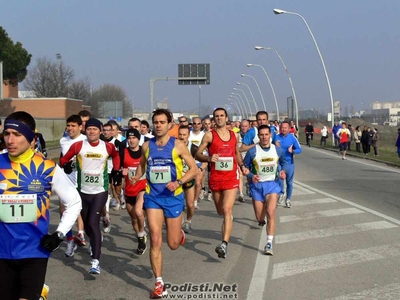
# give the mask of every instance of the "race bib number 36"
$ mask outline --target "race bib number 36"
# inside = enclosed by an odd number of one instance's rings
[[[229,171],[233,170],[233,157],[219,157],[217,162],[215,164],[215,170],[222,171]]]
[[[167,183],[171,181],[171,173],[170,166],[154,166],[150,167],[150,181],[153,183]]]
[[[13,194],[11,195],[0,195],[0,220],[5,223],[27,223],[36,221],[37,205],[37,194],[17,195]]]

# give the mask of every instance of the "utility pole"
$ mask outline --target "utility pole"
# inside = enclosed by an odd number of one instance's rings
[[[201,109],[201,85],[197,86],[199,87],[199,109],[198,114],[200,118],[201,116],[200,117]]]
[[[4,100],[3,99],[3,63],[4,62],[0,61],[0,101]]]

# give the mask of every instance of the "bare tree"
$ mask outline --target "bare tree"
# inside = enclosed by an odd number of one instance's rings
[[[68,97],[68,89],[74,78],[74,71],[64,63],[60,54],[56,54],[57,60],[55,61],[45,57],[36,58],[36,64],[28,70],[28,74],[24,82],[25,89],[33,91],[36,97]]]
[[[68,97],[70,98],[82,100],[85,105],[90,105],[90,102],[92,94],[91,89],[91,83],[89,77],[84,77],[83,79],[77,80],[72,82],[69,86],[68,93]]]
[[[90,102],[91,110],[94,115],[100,116],[104,116],[104,104],[107,102],[122,102],[122,117],[128,117],[132,116],[133,109],[131,104],[128,100],[125,91],[119,86],[111,84],[102,84],[98,89],[94,90]]]

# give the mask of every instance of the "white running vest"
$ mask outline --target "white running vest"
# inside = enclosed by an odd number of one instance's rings
[[[78,184],[78,190],[84,193],[91,194],[95,194],[103,192],[108,190],[108,184],[109,186],[107,169],[109,154],[108,154],[106,145],[104,141],[100,140],[98,145],[94,147],[90,145],[88,141],[84,140],[82,145],[82,149],[77,156]]]
[[[60,139],[60,143],[62,155],[65,155],[68,151],[71,145],[76,142],[87,139],[86,135],[80,134],[79,136],[74,139],[72,139],[68,136]],[[76,160],[75,156],[72,160],[73,162],[72,166],[73,170],[73,172],[67,175],[76,188],[77,186],[77,177],[76,164]]]
[[[253,160],[253,164],[257,173],[256,174],[260,176],[259,182],[263,182],[268,181],[273,181],[276,179],[278,167],[278,162],[279,158],[276,150],[275,145],[271,144],[269,151],[265,151],[261,148],[259,144],[256,144],[256,155]]]

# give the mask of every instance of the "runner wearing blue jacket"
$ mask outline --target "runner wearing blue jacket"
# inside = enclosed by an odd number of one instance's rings
[[[289,132],[290,126],[288,122],[284,121],[281,126],[282,133],[278,134],[274,139],[275,145],[282,148],[283,154],[284,154],[281,160],[282,169],[286,172],[286,183],[287,187],[286,194],[286,207],[289,208],[291,207],[291,198],[293,190],[294,170],[295,170],[294,163],[294,154],[300,154],[302,151],[301,147],[296,137]],[[284,190],[284,180],[280,180],[280,185],[283,192]],[[278,201],[279,204],[282,204],[284,197],[280,197]]]

